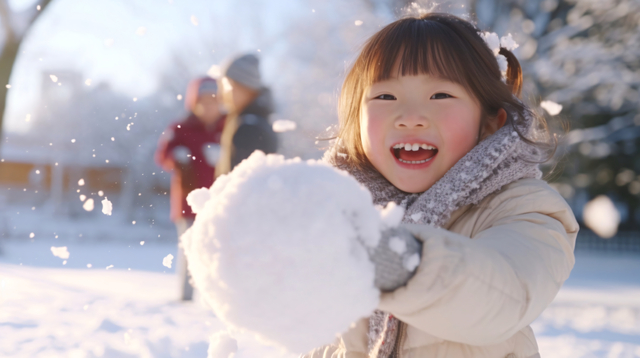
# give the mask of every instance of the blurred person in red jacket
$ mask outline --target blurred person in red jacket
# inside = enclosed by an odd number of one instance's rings
[[[185,98],[185,106],[189,113],[187,117],[180,121],[172,124],[165,130],[160,138],[155,157],[157,163],[166,171],[172,173],[170,197],[171,205],[171,220],[175,223],[179,238],[193,223],[195,216],[186,200],[187,195],[196,188],[209,187],[213,184],[215,168],[220,156],[220,141],[225,119],[223,108],[217,97],[218,86],[215,79],[207,77],[192,80],[188,86]],[[186,258],[182,249],[179,244],[176,269],[180,279],[181,300],[191,300],[193,295],[193,288],[190,283],[190,277],[187,266]]]

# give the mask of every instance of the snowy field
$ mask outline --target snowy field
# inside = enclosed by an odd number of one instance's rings
[[[142,245],[137,242],[118,240],[95,243],[69,242],[37,239],[31,240],[6,240],[1,243],[0,270],[0,357],[206,357],[210,335],[225,329],[197,296],[194,302],[182,303],[177,300],[177,279],[173,270],[162,266],[162,259],[169,254],[177,254],[175,245],[168,242],[149,242]],[[554,302],[532,326],[538,335],[542,358],[562,357],[640,357],[640,255],[620,254],[602,254],[578,252],[576,269]],[[257,341],[246,334],[232,332],[238,340],[238,357],[293,357]],[[67,264],[51,254],[50,247],[67,245],[70,255]]]

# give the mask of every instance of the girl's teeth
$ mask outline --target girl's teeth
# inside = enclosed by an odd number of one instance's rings
[[[408,143],[400,143],[393,146],[394,149],[403,149],[407,151],[417,151],[420,149],[428,150],[432,150],[436,149],[435,147],[425,144],[420,144],[416,143],[412,144]]]
[[[430,161],[433,157],[427,159],[419,161],[407,161],[402,159],[398,159],[400,162],[408,164],[421,164]]]

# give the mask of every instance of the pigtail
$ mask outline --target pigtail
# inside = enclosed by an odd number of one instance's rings
[[[521,96],[523,81],[522,70],[518,60],[514,54],[506,48],[500,47],[499,54],[504,56],[507,60],[508,65],[506,75],[507,84],[511,87],[511,92],[519,98]]]

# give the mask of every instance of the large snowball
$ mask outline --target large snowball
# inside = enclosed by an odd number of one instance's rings
[[[332,343],[338,334],[347,330],[352,322],[371,314],[379,301],[379,292],[374,286],[374,266],[368,259],[366,246],[376,246],[382,222],[380,214],[373,205],[370,193],[344,172],[318,161],[285,160],[282,156],[256,152],[229,174],[218,179],[207,193],[193,193],[192,202],[197,203],[197,217],[193,226],[181,239],[195,284],[221,320],[232,327],[250,330],[268,341],[274,342],[294,353],[303,353],[322,345]]]

